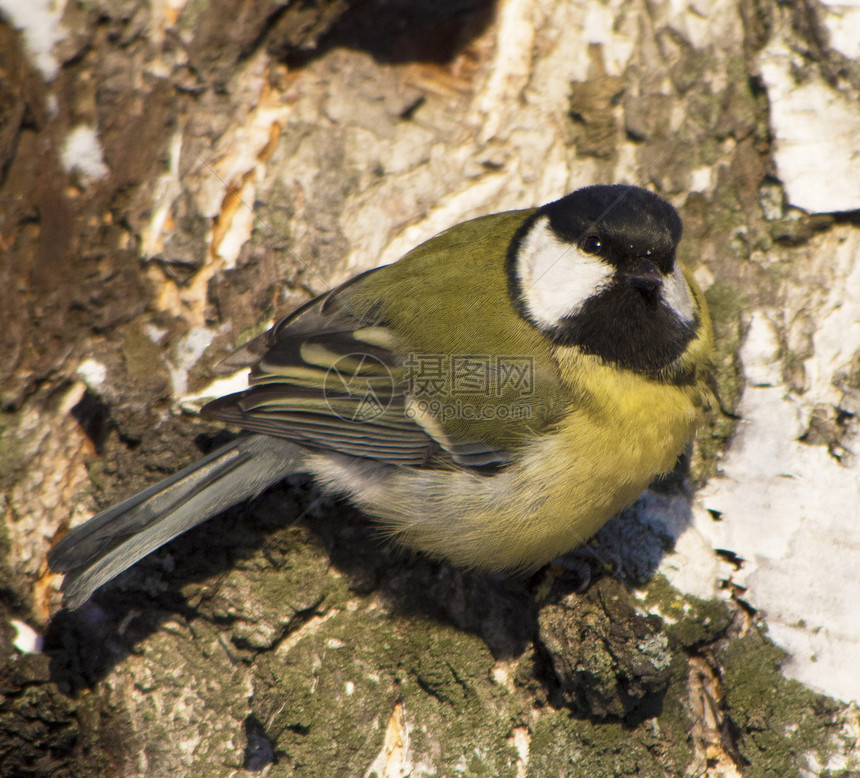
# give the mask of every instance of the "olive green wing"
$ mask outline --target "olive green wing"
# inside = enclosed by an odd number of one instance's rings
[[[327,450],[404,466],[450,467],[455,465],[481,468],[506,462],[508,453],[478,441],[450,441],[429,415],[416,410],[400,345],[377,311],[366,308],[359,313],[349,308],[349,288],[382,269],[360,275],[338,288],[311,301],[227,358],[224,363],[228,368],[251,367],[248,389],[208,403],[201,411],[202,415],[252,431],[285,438],[315,450]]]

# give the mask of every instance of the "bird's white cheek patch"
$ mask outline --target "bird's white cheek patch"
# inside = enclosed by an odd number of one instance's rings
[[[689,288],[680,265],[676,263],[672,275],[666,279],[664,285],[663,298],[665,302],[677,315],[683,321],[689,323],[693,322],[695,315],[695,305]]]
[[[548,217],[544,216],[537,220],[520,245],[516,269],[524,304],[531,318],[540,326],[555,327],[566,317],[578,314],[587,300],[597,294],[610,283],[614,273],[613,268],[596,256],[586,254],[573,245],[560,241],[549,227]]]

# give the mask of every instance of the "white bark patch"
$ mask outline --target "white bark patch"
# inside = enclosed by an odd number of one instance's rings
[[[84,183],[95,182],[105,177],[109,172],[104,160],[102,150],[97,131],[94,127],[86,125],[77,125],[65,139],[61,154],[62,168],[68,172],[76,171],[82,178]]]
[[[790,203],[799,208],[815,213],[857,210],[860,206],[860,109],[851,94],[835,90],[820,77],[812,77],[799,83],[793,74],[798,58],[788,41],[776,41],[763,50],[760,56],[762,77],[767,88],[771,108],[770,119],[774,138],[776,166]]]

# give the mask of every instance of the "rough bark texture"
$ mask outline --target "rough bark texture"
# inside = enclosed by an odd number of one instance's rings
[[[858,63],[830,48],[813,0],[707,3],[530,0],[360,1],[94,0],[66,5],[53,73],[37,70],[19,32],[0,18],[0,510],[3,516],[0,579],[0,775],[341,775],[792,775],[858,769],[857,713],[780,675],[781,652],[762,636],[762,622],[727,576],[728,603],[685,597],[617,542],[668,550],[675,538],[658,528],[625,529],[530,580],[474,575],[385,546],[366,519],[298,477],[190,532],[119,577],[76,613],[58,612],[58,582],[43,561],[53,539],[94,512],[184,466],[222,435],[189,412],[222,356],[276,317],[353,273],[394,258],[442,229],[472,216],[546,202],[589,182],[638,182],[670,198],[685,219],[682,255],[708,290],[720,343],[720,381],[725,403],[735,403],[742,386],[734,356],[748,309],[794,310],[779,334],[789,353],[808,355],[816,325],[815,294],[851,274],[853,266],[803,261],[859,240],[856,215],[793,209],[782,185],[759,55],[778,38],[788,42],[812,78],[857,101]],[[656,487],[649,506],[688,506],[690,485],[714,474],[732,424],[715,418],[699,439],[691,479],[682,472]],[[809,423],[808,442],[842,455],[858,409],[823,405]],[[17,618],[45,634],[44,653],[21,652],[12,625]],[[784,360],[786,380],[797,389],[804,381],[801,358]],[[857,397],[859,362],[842,375],[844,397]]]

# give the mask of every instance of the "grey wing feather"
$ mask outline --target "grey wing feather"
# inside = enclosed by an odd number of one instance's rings
[[[356,325],[363,326],[353,317],[346,316],[347,312],[342,305],[343,292],[366,276],[380,269],[376,268],[357,275],[338,287],[308,301],[280,320],[270,329],[240,346],[218,364],[219,372],[227,372],[244,367],[255,367],[271,350],[304,336],[320,335],[338,331],[354,329]]]
[[[508,454],[478,442],[444,440],[428,425],[407,414],[409,400],[399,355],[385,346],[363,340],[368,328],[384,329],[384,321],[353,316],[340,294],[361,275],[340,288],[310,302],[243,347],[222,364],[228,367],[251,367],[250,389],[209,403],[200,413],[257,433],[239,439],[141,493],[101,513],[60,540],[48,555],[52,569],[66,574],[63,586],[65,607],[78,608],[94,590],[164,543],[238,502],[259,493],[288,474],[302,470],[308,449],[333,451],[401,466],[483,468],[505,462]]]
[[[372,315],[358,317],[350,310],[343,292],[367,273],[306,304],[243,347],[228,360],[231,367],[251,366],[250,388],[206,404],[200,414],[255,432],[285,438],[312,449],[328,450],[402,466],[448,468],[456,466],[482,468],[507,462],[509,454],[478,441],[457,442],[441,439],[417,416],[410,415],[408,390],[402,356],[393,348],[367,341],[367,329],[384,330],[385,323]]]

